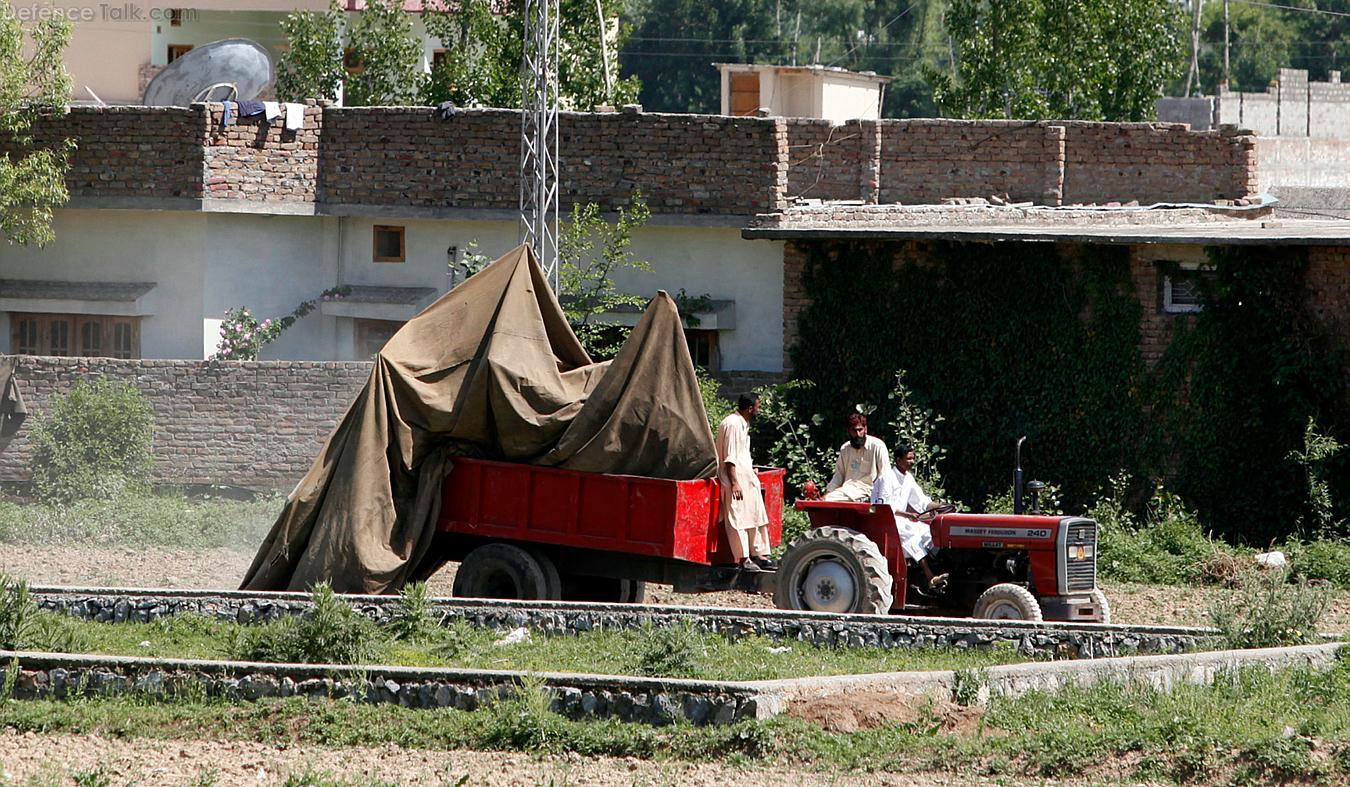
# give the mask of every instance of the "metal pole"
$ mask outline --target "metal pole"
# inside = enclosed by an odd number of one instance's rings
[[[1230,80],[1230,62],[1229,58],[1230,52],[1229,2],[1230,0],[1224,0],[1223,9],[1224,47],[1223,74],[1223,80],[1226,85]]]
[[[558,231],[559,205],[558,169],[559,39],[559,21],[558,0],[525,0],[524,29],[524,59],[522,65],[522,108],[520,186],[520,242],[528,244],[533,248],[555,292],[559,290]]]

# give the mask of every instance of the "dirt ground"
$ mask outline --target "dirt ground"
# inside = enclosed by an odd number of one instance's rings
[[[74,775],[86,777],[78,783],[152,787],[209,784],[219,787],[253,787],[283,783],[288,777],[306,774],[340,778],[360,784],[377,781],[408,785],[595,785],[603,787],[638,785],[678,785],[682,787],[714,787],[735,782],[735,773],[725,765],[657,762],[626,758],[587,758],[572,754],[537,758],[527,755],[491,752],[406,750],[395,746],[332,749],[312,746],[267,745],[244,742],[127,740],[87,735],[41,735],[0,730],[0,784],[71,783]],[[945,774],[834,774],[774,768],[773,781],[780,785],[941,785],[958,783],[955,777]],[[979,779],[961,778],[961,784],[983,784]],[[100,771],[104,781],[91,780],[87,775]]]
[[[0,548],[0,573],[26,579],[32,584],[234,589],[252,561],[253,554],[223,549],[194,552],[85,547],[40,547],[5,545]],[[1205,625],[1208,606],[1213,599],[1230,591],[1223,589],[1119,584],[1105,586],[1116,623],[1163,625]],[[654,603],[733,607],[773,607],[770,596],[730,592],[698,595],[674,594],[668,586],[648,585],[648,601]],[[1350,592],[1339,591],[1322,625],[1325,631],[1350,632]],[[433,595],[450,595],[453,573],[453,563],[431,578],[429,585]]]

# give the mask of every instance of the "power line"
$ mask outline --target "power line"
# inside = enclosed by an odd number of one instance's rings
[[[1232,2],[1253,6],[1271,8],[1283,10],[1329,16],[1342,17],[1350,17],[1350,13],[1313,8],[1307,8],[1282,5],[1273,3],[1261,2],[1257,0],[1232,0]]]

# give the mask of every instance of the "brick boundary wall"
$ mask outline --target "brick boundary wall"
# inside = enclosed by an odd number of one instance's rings
[[[922,119],[832,122],[820,120],[624,112],[616,113],[563,113],[559,120],[562,205],[593,201],[608,211],[628,204],[633,190],[640,190],[654,213],[743,216],[783,210],[793,197],[927,205],[949,197],[983,197],[1006,194],[1013,200],[1055,205],[1080,202],[1204,202],[1245,197],[1258,191],[1256,137],[1229,128],[1193,133],[1184,124]],[[47,144],[63,135],[79,140],[67,182],[76,197],[209,198],[244,201],[512,211],[518,209],[519,111],[502,109],[463,110],[441,121],[431,107],[307,108],[305,127],[297,135],[250,118],[222,131],[218,103],[189,108],[79,107],[39,123],[34,137]]]
[[[209,128],[204,156],[206,182],[204,198],[313,203],[317,198],[319,145],[323,129],[324,110],[310,101],[303,111],[304,121],[301,130],[287,131],[282,116],[269,123],[261,116],[238,119],[230,126],[222,128],[222,104],[209,104]]]
[[[65,138],[73,139],[77,146],[71,154],[65,181],[71,197],[196,198],[202,197],[206,127],[205,106],[199,105],[190,108],[126,106],[106,107],[73,107],[65,114],[41,118],[31,129],[35,147],[52,147]],[[14,148],[8,139],[0,139],[0,156]]]
[[[628,205],[633,191],[640,190],[653,213],[748,215],[781,209],[786,180],[785,123],[780,119],[640,113],[619,113],[561,113],[559,123],[560,200],[565,209],[578,202],[596,202],[605,211]],[[441,121],[432,108],[402,107],[394,108],[326,109],[320,156],[320,201],[329,203],[517,210],[520,112],[498,109],[465,110]]]
[[[123,360],[96,358],[23,357],[19,361],[17,377],[30,417],[15,437],[0,441],[0,483],[30,481],[32,449],[28,439],[35,418],[46,412],[52,395],[68,391],[80,379],[99,377],[130,383],[143,393],[155,412],[155,480],[175,484],[219,484],[259,489],[288,490],[301,478],[371,372],[370,362],[311,362],[289,361],[226,362],[174,360]]]

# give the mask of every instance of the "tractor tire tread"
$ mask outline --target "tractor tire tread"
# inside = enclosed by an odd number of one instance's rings
[[[827,542],[844,547],[857,561],[864,575],[860,578],[862,586],[861,608],[852,612],[864,614],[888,614],[894,603],[893,581],[887,562],[874,542],[863,534],[850,528],[829,526],[810,529],[791,543],[780,562],[774,593],[775,606],[781,609],[802,609],[797,603],[796,564],[804,549],[813,544]]]

